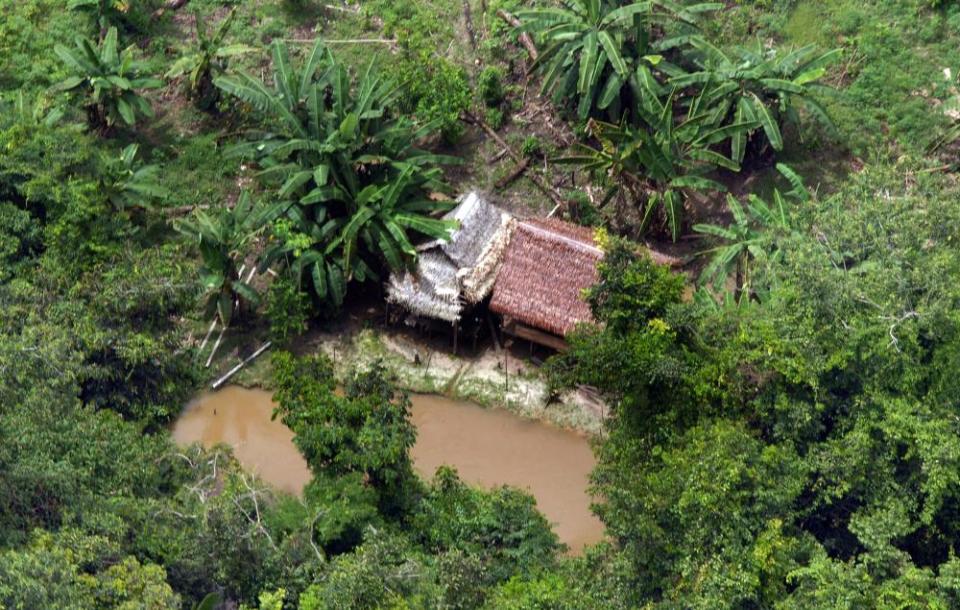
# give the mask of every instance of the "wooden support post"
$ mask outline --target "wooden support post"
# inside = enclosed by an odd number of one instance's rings
[[[486,317],[494,344],[497,352],[499,353],[502,349],[497,333],[496,328],[488,312]]]
[[[453,352],[455,356],[457,355],[458,345],[459,323],[455,321],[454,326]]]
[[[504,341],[504,361],[505,383],[505,401],[506,399],[506,395],[509,391],[509,349],[512,344],[512,340],[508,339]]]

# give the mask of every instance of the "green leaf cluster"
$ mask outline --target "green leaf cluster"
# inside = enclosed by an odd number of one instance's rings
[[[58,90],[78,92],[85,99],[88,124],[94,130],[105,131],[120,123],[130,126],[134,125],[140,117],[152,117],[154,113],[148,101],[139,94],[138,90],[158,88],[163,84],[160,80],[144,75],[144,66],[133,58],[133,45],[118,51],[118,36],[116,27],[112,27],[99,45],[87,38],[76,37],[74,50],[59,44],[53,49],[72,74],[56,86]]]
[[[213,79],[227,71],[229,59],[254,51],[252,47],[236,43],[226,44],[225,41],[237,13],[237,8],[233,8],[223,19],[211,35],[204,24],[204,19],[198,11],[194,14],[196,34],[196,43],[195,47],[175,61],[166,73],[166,78],[176,78],[187,75],[187,90],[197,107],[203,110],[212,109],[219,100],[220,89],[214,86]]]
[[[394,112],[398,88],[375,73],[372,62],[357,80],[333,56],[319,39],[296,68],[284,43],[276,40],[271,48],[274,74],[272,87],[247,74],[216,78],[217,86],[263,113],[270,128],[234,150],[236,154],[254,158],[261,168],[259,175],[286,209],[282,215],[297,240],[289,241],[282,232],[261,261],[261,267],[279,260],[319,299],[335,308],[342,304],[348,281],[375,279],[383,265],[392,270],[406,268],[417,256],[412,241],[413,233],[444,239],[454,227],[450,222],[433,218],[433,213],[449,209],[452,202],[437,199],[435,192],[445,190],[437,164],[453,160],[417,149],[416,142],[433,131],[437,124],[418,126]]]

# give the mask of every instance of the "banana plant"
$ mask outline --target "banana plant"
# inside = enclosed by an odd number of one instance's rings
[[[249,192],[243,191],[233,208],[223,206],[210,213],[204,210],[196,210],[193,217],[175,223],[177,230],[195,240],[199,248],[203,262],[201,273],[206,313],[210,316],[216,316],[224,328],[229,327],[237,312],[242,313],[259,302],[260,298],[255,288],[240,275],[239,268],[242,260],[249,255],[253,242],[276,216],[279,209],[274,205],[256,205]]]
[[[307,54],[299,68],[295,68],[283,41],[272,43],[273,77],[271,85],[245,74],[215,78],[215,85],[265,114],[268,124],[248,142],[235,147],[231,153],[252,158],[262,167],[258,177],[275,192],[277,200],[285,203],[285,216],[299,238],[289,247],[279,247],[272,258],[289,259],[292,271],[311,285],[320,300],[339,307],[347,281],[373,279],[378,266],[399,269],[411,264],[417,254],[412,246],[413,233],[435,238],[448,236],[453,225],[432,216],[450,208],[452,203],[432,195],[446,190],[438,164],[455,162],[451,157],[429,154],[413,144],[438,128],[436,123],[420,126],[394,113],[399,88],[374,72],[372,63],[356,80],[319,40]],[[304,249],[303,239],[311,243]]]
[[[775,151],[783,150],[784,143],[781,127],[786,120],[798,125],[800,121],[798,108],[802,108],[830,129],[834,127],[826,112],[813,96],[816,91],[826,89],[822,82],[828,66],[840,56],[841,48],[821,53],[812,45],[784,53],[775,48],[738,48],[725,52],[701,37],[694,37],[687,41],[689,47],[684,56],[693,63],[695,69],[674,75],[669,81],[670,85],[680,88],[709,89],[708,104],[726,107],[727,123],[758,122],[757,128],[731,139],[730,157],[739,163],[743,163],[748,139],[761,130],[767,144]]]
[[[691,193],[705,191],[724,192],[726,188],[710,176],[719,168],[739,172],[740,166],[736,161],[714,150],[720,144],[755,127],[755,121],[723,125],[723,112],[706,106],[703,93],[692,101],[685,115],[675,116],[675,90],[661,101],[658,90],[651,88],[637,109],[643,120],[641,125],[633,126],[624,121],[616,125],[591,119],[588,123],[588,132],[600,147],[578,145],[580,154],[564,158],[560,162],[577,164],[584,170],[603,177],[609,184],[601,208],[616,199],[622,204],[639,206],[642,219],[640,230],[645,232],[657,217],[675,242],[682,228],[685,205]]]
[[[105,156],[99,178],[101,191],[117,211],[124,211],[135,207],[150,208],[152,203],[168,196],[169,192],[161,183],[158,177],[159,169],[156,165],[144,164],[137,159],[139,144],[131,144],[124,148],[118,156]]]
[[[553,92],[557,100],[577,100],[577,114],[584,119],[595,109],[605,110],[618,99],[622,90],[631,82],[636,66],[641,63],[659,63],[662,57],[650,55],[656,26],[670,25],[688,32],[695,24],[701,14],[723,8],[723,3],[706,2],[687,5],[665,0],[649,0],[625,4],[610,0],[562,0],[559,7],[537,8],[517,12],[521,30],[539,36],[544,48],[533,66],[544,74],[542,92]]]
[[[86,100],[85,108],[89,126],[94,130],[104,133],[120,122],[130,126],[135,124],[139,116],[152,117],[153,113],[150,103],[138,94],[139,90],[162,87],[162,81],[143,75],[144,66],[133,59],[133,45],[118,52],[116,28],[111,27],[103,41],[99,45],[88,39],[77,36],[74,50],[58,44],[53,50],[73,74],[56,86],[56,90],[80,92]]]
[[[122,25],[131,9],[131,0],[68,0],[67,9],[90,13],[96,20],[102,36],[110,26]]]
[[[240,44],[223,44],[235,17],[238,8],[234,8],[220,23],[211,37],[198,10],[195,14],[195,26],[197,37],[195,47],[176,61],[166,74],[166,78],[177,78],[189,74],[187,81],[188,95],[201,110],[209,110],[215,106],[220,96],[220,89],[214,86],[213,79],[226,71],[229,58],[252,52],[254,48]]]
[[[11,101],[1,100],[0,111],[7,115],[12,115],[23,125],[40,125],[51,128],[63,118],[64,114],[62,109],[55,107],[50,107],[49,100],[42,96],[28,97],[21,88],[14,93]]]
[[[711,259],[700,275],[700,285],[709,285],[716,291],[723,292],[725,283],[731,275],[735,276],[734,300],[739,301],[742,294],[753,294],[751,286],[752,265],[755,260],[775,260],[780,253],[777,244],[778,239],[793,232],[793,220],[788,200],[801,204],[810,201],[810,195],[797,175],[787,166],[778,163],[777,168],[794,186],[793,190],[783,193],[778,189],[773,190],[772,204],[751,193],[745,207],[732,195],[727,195],[727,204],[732,216],[732,221],[729,225],[699,224],[692,226],[695,232],[721,239],[721,244],[702,253],[711,255]]]

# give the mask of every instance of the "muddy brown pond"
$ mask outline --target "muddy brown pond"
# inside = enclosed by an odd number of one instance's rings
[[[411,395],[413,420],[418,432],[412,455],[415,467],[422,476],[430,479],[438,466],[446,464],[455,467],[463,479],[473,484],[488,488],[506,484],[528,490],[536,499],[539,508],[552,523],[559,538],[575,552],[603,538],[603,524],[589,511],[590,497],[587,492],[588,476],[595,463],[588,441],[575,433],[557,429],[536,421],[525,420],[504,410],[486,409],[473,404],[433,395]],[[271,484],[287,492],[299,493],[311,475],[304,460],[292,442],[292,432],[281,423],[270,419],[273,407],[270,392],[231,386],[197,398],[187,407],[173,428],[173,438],[180,444],[200,442],[207,446],[222,442],[231,445],[238,460]]]

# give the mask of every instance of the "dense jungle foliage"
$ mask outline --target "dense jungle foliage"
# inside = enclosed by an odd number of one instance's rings
[[[960,5],[936,0],[348,0],[3,0],[0,4],[0,608],[496,609],[819,608],[960,608],[960,83]],[[425,481],[412,470],[410,401],[390,371],[378,363],[338,380],[327,357],[276,350],[269,359],[278,418],[291,429],[313,477],[300,498],[277,492],[237,465],[228,448],[176,447],[167,428],[210,375],[197,346],[212,321],[292,347],[303,332],[349,313],[349,295],[374,294],[388,273],[412,265],[418,242],[447,234],[454,193],[482,189],[523,215],[541,214],[555,206],[569,220],[594,226],[605,255],[598,284],[585,295],[599,325],[584,327],[541,370],[556,390],[579,384],[595,386],[611,404],[592,480],[608,539],[578,555],[568,555],[529,494],[512,488],[476,490],[446,467]],[[684,259],[683,274],[652,262],[640,242]]]

